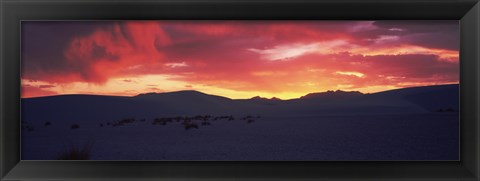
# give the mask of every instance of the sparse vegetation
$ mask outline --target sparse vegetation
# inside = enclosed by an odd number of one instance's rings
[[[155,118],[152,123],[154,125],[165,125],[170,122],[173,122],[172,118]]]
[[[154,118],[151,124],[154,125],[160,125],[165,126],[169,124],[177,123],[181,123],[186,130],[195,129],[199,129],[199,125],[204,126],[208,126],[212,125],[212,121],[220,121],[224,120],[231,121],[235,120],[235,117],[231,115],[216,116],[208,115],[198,115],[194,116],[182,116],[166,117],[162,117]],[[110,126],[114,127],[119,126],[124,126],[136,122],[146,122],[145,118],[140,119],[130,118],[126,118],[120,120],[109,122],[98,123],[99,127]],[[248,115],[243,117],[239,117],[238,120],[243,120],[247,123],[253,123],[261,117],[258,115],[254,116]],[[24,123],[21,127],[23,131],[32,132],[35,130],[33,126]],[[438,112],[455,112],[457,111],[451,108],[446,108],[448,109],[442,109],[436,111]],[[76,123],[70,125],[71,130],[79,129],[80,125]],[[46,121],[44,124],[45,127],[53,125],[51,121]]]
[[[195,129],[199,129],[199,125],[204,126],[208,126],[212,125],[212,121],[220,121],[225,120],[230,121],[235,120],[235,117],[231,115],[225,116],[200,115],[199,115],[194,116],[186,116],[164,117],[159,117],[154,119],[151,123],[153,125],[160,125],[164,126],[172,123],[181,123],[186,130]],[[141,122],[146,122],[146,118],[136,120],[135,118],[126,118],[120,120],[109,122],[98,123],[99,127],[110,126],[116,127],[117,126],[124,126],[138,121]],[[247,115],[238,119],[240,120],[244,120],[248,123],[252,123],[261,117],[259,116],[255,116]],[[33,126],[29,125],[22,125],[22,130],[25,130],[29,132],[35,131],[34,130]],[[79,129],[80,125],[76,123],[70,125],[71,130]],[[43,124],[46,126],[50,126],[53,124],[48,121]]]
[[[113,127],[119,126],[123,126],[129,124],[130,124],[136,121],[136,119],[134,118],[125,118],[127,119],[117,120],[119,121],[114,121],[112,124]]]
[[[79,129],[80,127],[80,125],[78,124],[72,124],[71,127],[71,129]]]
[[[198,125],[204,126],[208,126],[212,124],[211,121],[217,121],[226,120],[231,121],[235,120],[235,117],[231,115],[225,116],[200,115],[190,117],[188,116],[165,117],[159,117],[154,119],[151,123],[153,125],[160,125],[164,126],[169,124],[172,123],[179,122],[183,125],[186,130],[193,129],[193,128],[198,129]],[[254,116],[248,115],[243,117],[239,119],[244,120],[248,123],[253,123],[255,121],[261,117],[258,115]]]

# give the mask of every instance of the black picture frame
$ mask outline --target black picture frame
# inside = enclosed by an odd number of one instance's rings
[[[0,66],[0,180],[117,180],[121,179],[140,180],[162,179],[167,180],[454,180],[471,181],[480,179],[479,109],[480,35],[480,4],[478,0],[298,0],[126,0],[125,0],[0,0],[0,53],[1,57]],[[461,32],[460,64],[461,70],[460,84],[461,88],[461,122],[460,161],[384,161],[380,162],[320,161],[301,162],[295,161],[274,161],[270,162],[250,161],[237,162],[229,161],[54,161],[20,161],[20,73],[20,21],[25,20],[163,20],[249,20],[254,19],[261,20],[459,20]]]

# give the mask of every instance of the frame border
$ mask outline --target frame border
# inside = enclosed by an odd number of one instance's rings
[[[479,136],[480,84],[479,80],[480,62],[480,0],[313,0],[179,0],[39,0],[0,0],[0,172],[0,180],[43,180],[47,179],[78,180],[114,180],[123,179],[146,180],[154,179],[177,180],[349,180],[473,180],[480,181],[480,151]],[[415,161],[343,161],[333,162],[325,161],[311,162],[289,161],[272,161],[268,162],[252,161],[235,162],[231,161],[20,161],[19,113],[20,109],[20,21],[25,20],[154,20],[156,19],[187,20],[251,20],[255,19],[270,20],[408,20],[416,19],[427,20],[460,20],[461,43],[460,50],[461,120],[460,161],[437,161],[433,162]]]

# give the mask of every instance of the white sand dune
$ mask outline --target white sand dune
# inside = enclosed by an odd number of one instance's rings
[[[55,159],[65,148],[69,142],[80,146],[90,141],[94,142],[90,159],[105,160],[135,160],[139,159],[158,160],[453,160],[458,159],[458,85],[441,85],[401,89],[371,94],[353,94],[346,96],[343,92],[330,93],[326,97],[321,93],[290,100],[277,100],[261,99],[235,100],[194,91],[184,91],[168,93],[146,94],[130,97],[82,95],[68,95],[22,99],[22,116],[23,126],[34,127],[33,131],[22,130],[22,159],[44,160]],[[229,115],[235,116],[235,120],[217,119],[209,118],[210,126],[201,126],[201,120],[192,121],[199,125],[198,129],[185,130],[181,122],[172,122],[165,125],[152,125],[153,118],[164,117],[206,115],[208,113],[214,116]],[[124,118],[135,118],[135,122],[121,126],[113,127],[106,124]],[[240,119],[251,114],[253,123],[247,123],[248,119]],[[80,129],[71,129],[71,124],[80,124]],[[454,111],[438,113],[438,109],[449,109]],[[45,126],[46,121],[51,122],[50,126]]]

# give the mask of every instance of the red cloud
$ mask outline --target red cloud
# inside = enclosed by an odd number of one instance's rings
[[[111,27],[98,29],[88,36],[74,37],[64,51],[64,60],[65,66],[72,70],[69,72],[58,74],[43,75],[42,77],[47,77],[45,81],[61,83],[76,81],[84,82],[103,83],[112,77],[121,76],[126,68],[138,65],[153,64],[164,61],[164,55],[160,49],[170,43],[170,39],[157,22],[122,22],[113,24]]]
[[[59,93],[43,89],[48,87],[40,86],[34,86],[30,85],[26,84],[28,85],[22,85],[21,90],[21,97],[24,98],[34,97],[47,96],[56,95]]]
[[[434,28],[426,28],[423,24],[403,22],[398,25],[378,22],[284,21],[126,21],[124,22],[109,22],[90,31],[69,37],[67,43],[62,49],[58,49],[57,41],[45,42],[45,46],[26,46],[40,49],[31,52],[42,52],[41,49],[56,48],[58,55],[46,57],[42,54],[26,53],[21,57],[26,57],[23,78],[51,83],[60,83],[83,82],[101,84],[113,78],[151,74],[174,75],[171,79],[182,81],[187,85],[200,84],[241,91],[265,91],[269,92],[300,91],[317,86],[318,89],[347,85],[351,88],[385,85],[401,86],[410,83],[435,83],[458,82],[458,59],[455,55],[455,46],[442,45],[459,40],[452,25],[443,23],[435,27],[449,27],[448,31]],[[448,41],[438,41],[441,45],[434,45],[420,40],[442,39],[447,36]],[[34,44],[31,38],[22,43],[26,45]],[[58,61],[50,66],[45,66],[51,59]],[[50,38],[55,40],[53,33]]]
[[[343,54],[319,55],[307,55],[293,60],[276,62],[262,61],[258,62],[250,61],[248,56],[243,57],[241,56],[229,59],[232,68],[228,69],[223,64],[221,58],[215,59],[219,64],[210,64],[206,67],[198,68],[193,68],[184,71],[194,71],[194,75],[182,76],[176,79],[199,84],[208,84],[231,89],[244,91],[255,90],[273,92],[279,92],[287,90],[301,90],[303,84],[317,84],[319,89],[334,87],[340,84],[347,84],[352,85],[352,88],[360,88],[363,86],[372,86],[391,85],[401,87],[407,82],[430,83],[446,83],[457,82],[459,79],[458,63],[441,61],[438,56],[434,55],[409,54],[405,55],[391,55],[369,56],[353,55],[345,53]],[[341,74],[337,72],[348,72],[355,74],[360,74],[363,76],[356,76]]]

